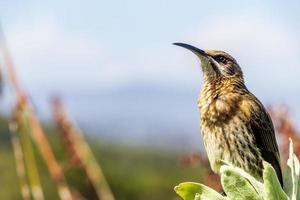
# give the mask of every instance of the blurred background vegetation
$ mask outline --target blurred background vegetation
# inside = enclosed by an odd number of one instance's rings
[[[211,172],[201,141],[197,103],[197,96],[201,87],[202,78],[197,58],[172,46],[172,42],[187,42],[205,49],[218,49],[227,51],[235,57],[243,69],[247,86],[265,105],[269,104],[269,110],[275,125],[283,161],[286,162],[289,136],[294,140],[295,154],[300,155],[299,123],[300,117],[300,94],[299,64],[300,46],[299,1],[294,0],[284,3],[279,1],[267,2],[256,0],[214,2],[208,1],[153,0],[148,2],[135,0],[125,1],[90,1],[85,3],[74,1],[27,1],[14,0],[0,2],[0,8],[2,28],[0,46],[1,95],[0,100],[0,192],[0,199],[43,199],[39,193],[27,196],[32,193],[23,188],[30,187],[28,175],[39,176],[41,185],[35,183],[46,199],[61,199],[65,192],[58,192],[63,188],[71,193],[74,199],[99,199],[99,190],[100,195],[111,190],[115,199],[129,200],[142,199],[178,199],[172,187],[184,181],[202,182],[220,191],[219,178]],[[22,179],[22,164],[29,164],[24,161],[32,149],[38,170],[26,168]],[[57,108],[50,103],[53,97],[63,100]],[[24,155],[14,155],[19,146]]]
[[[180,163],[178,157],[182,156],[184,152],[167,151],[162,149],[154,149],[136,145],[131,146],[125,145],[114,144],[98,137],[89,137],[88,140],[101,166],[114,194],[117,199],[174,199],[176,196],[173,190],[174,185],[186,180],[195,181],[200,181],[204,171],[199,167],[199,163],[189,166]],[[0,182],[2,186],[0,190],[0,196],[4,199],[21,199],[19,181],[16,173],[15,164],[8,127],[8,123],[7,119],[1,118],[1,152],[1,157],[0,168],[2,172]],[[56,156],[63,167],[70,185],[76,187],[84,195],[89,199],[97,199],[82,170],[69,164],[65,150],[58,138],[58,135],[55,129],[49,127],[47,130],[47,136],[55,152]],[[44,190],[46,199],[58,199],[57,192],[40,154],[36,151],[35,153]]]

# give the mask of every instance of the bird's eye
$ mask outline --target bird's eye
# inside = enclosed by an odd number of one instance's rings
[[[223,56],[219,56],[221,55],[215,57],[215,59],[219,62],[221,62],[225,64],[227,63],[227,59]]]

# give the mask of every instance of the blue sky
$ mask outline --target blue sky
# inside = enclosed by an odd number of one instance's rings
[[[194,85],[201,76],[198,71],[196,58],[186,52],[171,45],[172,42],[181,41],[190,42],[206,49],[223,49],[233,54],[241,64],[250,83],[256,85],[266,84],[263,76],[272,74],[268,81],[279,85],[277,78],[284,79],[289,82],[287,86],[293,86],[292,80],[297,81],[297,74],[300,70],[297,63],[300,46],[298,37],[300,30],[298,9],[300,5],[296,1],[284,4],[273,0],[272,4],[267,1],[228,1],[224,2],[202,1],[91,1],[85,3],[73,1],[12,1],[1,1],[0,6],[3,25],[21,77],[29,85],[42,84],[51,87],[54,78],[59,83],[66,82],[70,85],[75,84],[104,87],[121,85],[134,81],[147,81],[168,84],[181,84],[180,80]],[[295,86],[300,85],[298,81]]]
[[[300,107],[298,103],[300,99],[299,91],[300,85],[300,66],[299,62],[300,48],[300,26],[299,1],[240,1],[183,1],[179,0],[125,1],[56,1],[23,1],[12,0],[0,2],[1,19],[8,42],[15,61],[18,73],[23,83],[30,92],[55,92],[67,93],[71,91],[111,91],[133,86],[160,88],[166,88],[176,91],[191,91],[195,100],[201,86],[202,76],[197,58],[189,52],[170,44],[174,42],[188,42],[204,49],[218,49],[227,51],[237,59],[243,70],[248,87],[265,103],[287,102],[293,109],[295,115],[299,118]],[[178,96],[186,94],[178,92]]]

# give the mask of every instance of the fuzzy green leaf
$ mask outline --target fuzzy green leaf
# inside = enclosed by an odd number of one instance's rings
[[[284,189],[286,193],[290,198],[292,200],[300,199],[299,198],[299,193],[297,199],[297,193],[299,185],[299,178],[300,166],[299,161],[296,155],[294,154],[293,149],[293,144],[291,139],[290,139],[289,158],[287,162],[288,168],[287,167],[286,175],[284,181]]]
[[[247,179],[238,171],[234,167],[230,166],[224,165],[221,168],[221,181],[223,188],[227,195],[228,199],[235,200],[262,200],[261,196],[260,196],[256,190],[251,184],[248,179]]]
[[[242,169],[237,167],[232,166],[231,164],[225,162],[225,161],[221,161],[225,164],[220,168],[222,168],[221,171],[228,167],[233,171],[234,171],[239,174],[243,177],[247,179],[257,192],[261,197],[262,198],[263,198],[264,188],[262,181],[262,179],[260,180],[258,180],[254,177]]]
[[[185,200],[223,200],[227,199],[214,190],[202,184],[191,182],[183,182],[185,183],[180,183],[179,185],[175,187],[175,192]]]
[[[264,169],[263,173],[265,196],[264,200],[289,200],[289,198],[282,189],[282,188],[277,177],[276,173],[274,169],[269,163],[265,162],[264,163]]]

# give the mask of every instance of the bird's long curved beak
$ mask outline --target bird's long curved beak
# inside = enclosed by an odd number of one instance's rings
[[[191,51],[197,55],[198,56],[200,56],[207,57],[208,55],[205,51],[198,48],[194,46],[188,44],[182,43],[173,43],[173,45],[179,46],[187,49]]]

